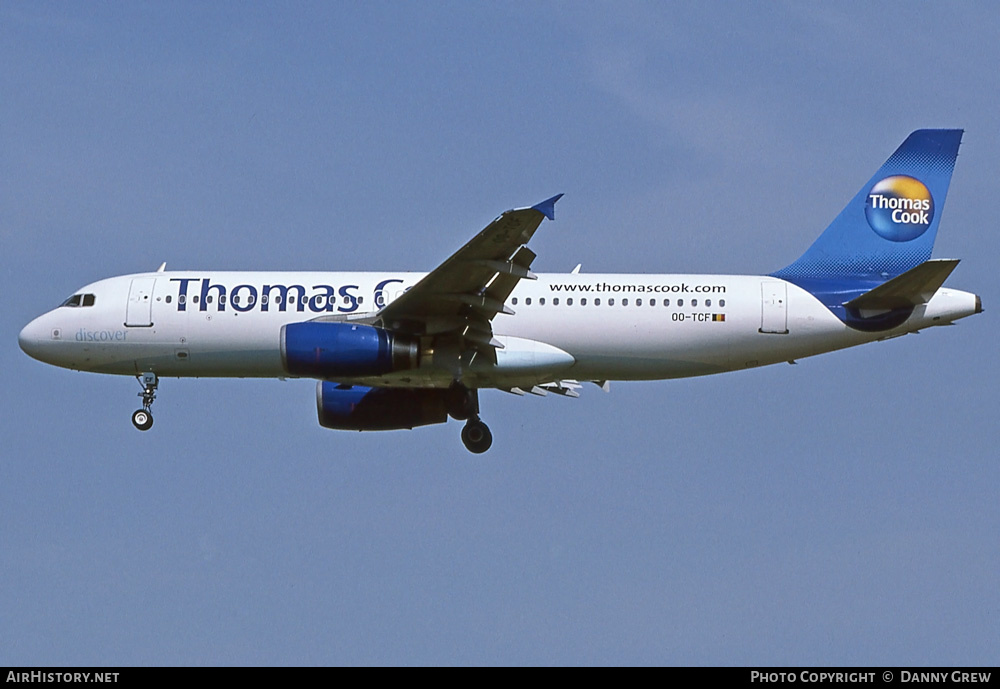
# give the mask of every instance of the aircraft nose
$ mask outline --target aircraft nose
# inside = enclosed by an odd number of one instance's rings
[[[44,324],[40,323],[41,318],[36,318],[24,327],[20,332],[18,336],[18,342],[21,349],[28,355],[38,360],[42,360],[42,354],[43,344],[51,334],[46,332]]]

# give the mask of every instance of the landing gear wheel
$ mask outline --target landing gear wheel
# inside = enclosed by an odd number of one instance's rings
[[[147,431],[153,426],[153,418],[150,412],[145,409],[139,409],[134,412],[132,416],[132,422],[137,429],[141,431]]]
[[[468,421],[462,430],[461,437],[464,444],[469,451],[476,454],[480,454],[485,452],[491,447],[492,441],[492,435],[487,425],[479,419],[475,418]]]

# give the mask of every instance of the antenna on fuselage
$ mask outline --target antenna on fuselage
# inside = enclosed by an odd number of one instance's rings
[[[167,262],[163,262],[158,268],[156,271],[157,273],[161,273],[165,271],[166,263]]]

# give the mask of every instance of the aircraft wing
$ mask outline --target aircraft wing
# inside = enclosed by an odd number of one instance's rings
[[[497,313],[513,313],[504,303],[520,279],[535,279],[529,268],[536,254],[525,246],[544,218],[554,219],[554,205],[562,193],[534,206],[504,212],[466,244],[402,295],[376,313],[376,319],[385,327],[395,331],[426,335],[455,335],[460,352],[471,348],[484,353],[495,361],[495,349],[502,346],[493,336],[491,321]]]

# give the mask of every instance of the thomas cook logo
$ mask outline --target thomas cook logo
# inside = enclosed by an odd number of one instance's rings
[[[929,227],[934,215],[934,206],[932,196],[925,185],[913,177],[898,175],[885,178],[875,184],[868,193],[865,209],[866,218],[874,231],[883,238],[896,242],[906,242],[921,236]]]

